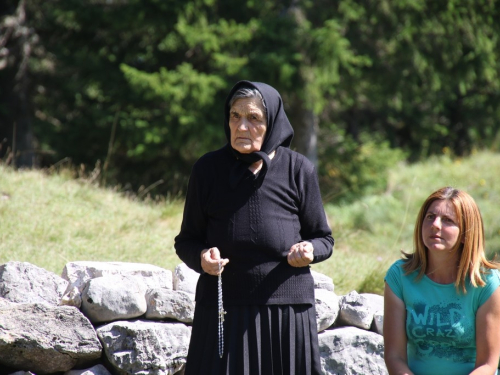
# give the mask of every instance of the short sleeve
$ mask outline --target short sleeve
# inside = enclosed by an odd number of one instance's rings
[[[479,297],[479,306],[483,305],[500,285],[500,278],[499,271],[493,268],[490,272],[484,275],[486,284],[481,290]]]
[[[402,260],[399,260],[394,263],[391,266],[388,270],[384,279],[384,280],[388,285],[396,296],[402,300],[403,300],[403,295],[402,278],[403,274],[402,265]]]

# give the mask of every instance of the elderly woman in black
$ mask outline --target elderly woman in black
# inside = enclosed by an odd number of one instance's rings
[[[185,374],[276,375],[298,375],[321,374],[315,312],[314,285],[309,264],[323,261],[331,256],[334,241],[324,213],[315,168],[304,156],[288,149],[294,133],[284,111],[281,97],[275,89],[264,83],[240,81],[232,89],[226,101],[224,127],[228,144],[222,148],[202,156],[194,165],[188,187],[181,230],[175,241],[176,253],[188,266],[201,274],[197,285],[195,314]],[[222,295],[224,314],[218,305]],[[217,323],[222,315],[226,319],[222,324]]]

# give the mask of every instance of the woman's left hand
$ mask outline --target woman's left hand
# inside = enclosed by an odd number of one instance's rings
[[[311,242],[304,241],[293,245],[290,249],[287,256],[287,260],[290,265],[294,267],[304,267],[308,265],[313,262],[314,256],[314,248]]]

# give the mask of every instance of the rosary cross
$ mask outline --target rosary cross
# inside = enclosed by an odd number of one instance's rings
[[[224,322],[225,321],[224,316],[226,314],[226,310],[225,312],[222,308],[222,310],[219,310],[218,314],[219,316],[219,320],[220,322]]]
[[[218,263],[219,269],[218,277],[219,291],[219,313],[218,311],[219,318],[219,322],[224,322],[224,316],[226,313],[226,311],[224,311],[222,303],[222,292],[221,285],[222,287],[221,272],[222,274],[221,265],[222,261],[219,261],[219,265]]]

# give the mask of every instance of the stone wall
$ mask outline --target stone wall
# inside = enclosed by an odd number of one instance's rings
[[[194,295],[198,274],[181,264],[172,271],[146,264],[111,262],[72,262],[67,264],[60,276],[29,263],[9,262],[0,266],[0,374],[24,374],[107,375],[112,374],[165,375],[182,374],[185,365],[194,310]],[[383,359],[383,297],[372,294],[359,294],[354,291],[346,295],[336,296],[331,278],[313,271],[321,361],[324,374],[388,374]]]

